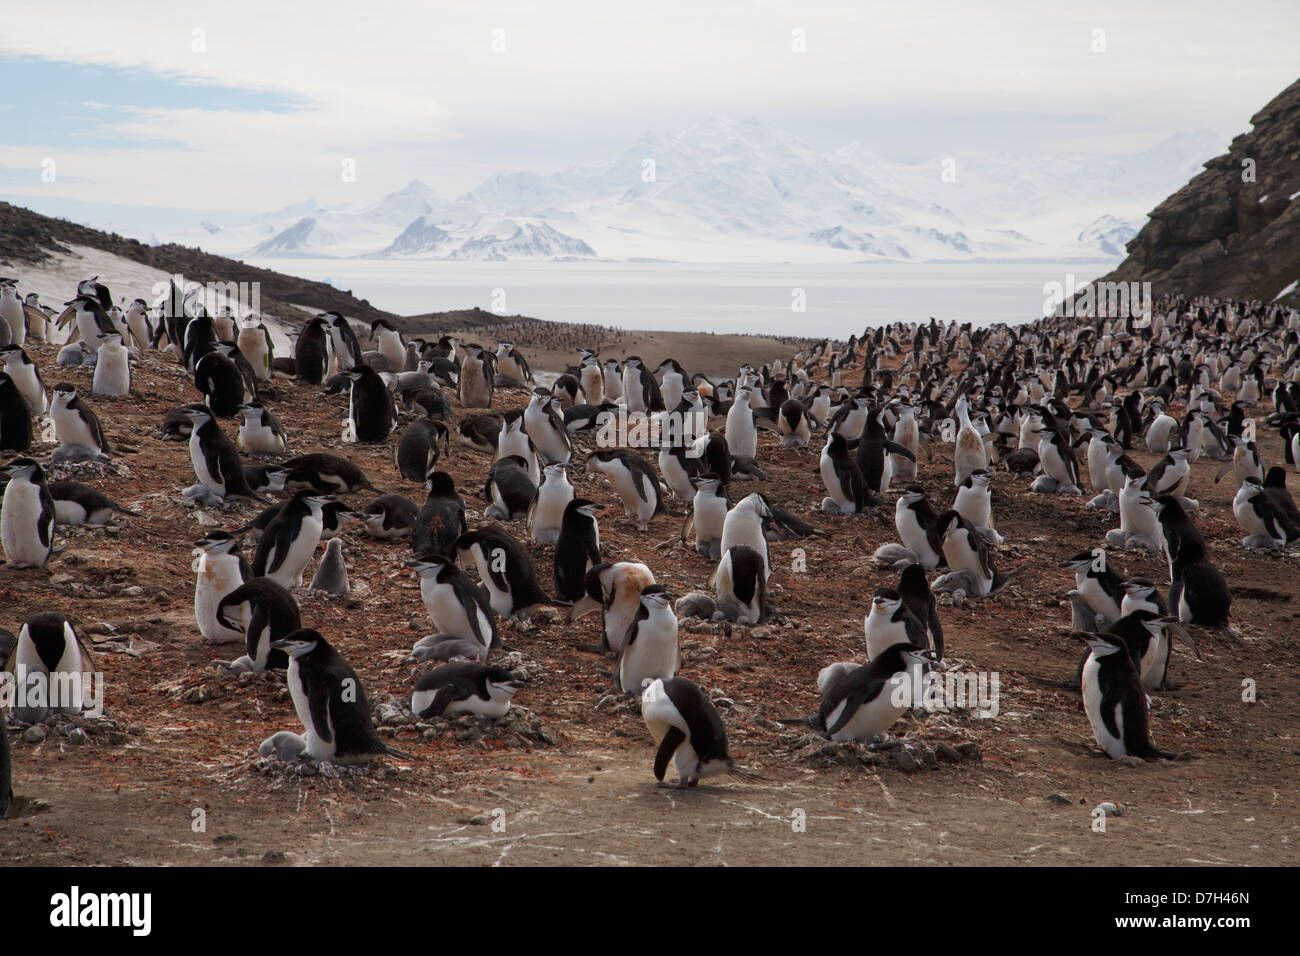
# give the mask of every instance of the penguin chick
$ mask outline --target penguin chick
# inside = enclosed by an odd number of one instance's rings
[[[350,592],[350,585],[342,547],[342,539],[337,536],[328,541],[326,552],[322,557],[311,583],[309,590],[323,592],[339,596],[347,596]]]

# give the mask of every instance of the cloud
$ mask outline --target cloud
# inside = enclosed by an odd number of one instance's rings
[[[63,70],[53,87],[77,94],[56,110],[38,111],[28,85],[8,120],[0,164],[32,168],[50,154],[78,177],[44,185],[66,198],[124,203],[174,205],[201,199],[203,208],[261,209],[312,196],[329,203],[372,197],[415,176],[454,196],[496,171],[555,168],[615,150],[647,128],[676,129],[712,112],[761,116],[829,147],[858,139],[887,154],[1028,145],[1090,137],[1089,147],[1139,148],[1177,130],[1211,126],[1229,135],[1294,76],[1293,57],[1300,22],[1291,0],[1236,3],[1231,17],[1210,2],[1084,3],[1049,10],[1035,0],[1005,0],[1000,4],[714,3],[593,4],[589,2],[372,4],[326,0],[307,6],[231,0],[166,8],[140,1],[54,4],[10,1],[6,6],[0,56],[36,57]],[[357,159],[358,182],[341,181],[341,159]],[[1091,50],[1096,29],[1105,30],[1105,53]],[[807,52],[794,49],[795,30],[803,31]]]

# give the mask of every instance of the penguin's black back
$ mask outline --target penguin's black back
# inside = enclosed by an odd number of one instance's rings
[[[700,687],[687,678],[676,676],[662,680],[665,693],[686,722],[690,730],[688,741],[701,762],[729,759],[725,728],[716,709]]]

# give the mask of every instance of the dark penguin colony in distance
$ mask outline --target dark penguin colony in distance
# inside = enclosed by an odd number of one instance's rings
[[[463,718],[508,722],[513,707],[547,714],[564,674],[582,674],[586,696],[640,713],[646,783],[737,787],[790,773],[790,751],[747,729],[728,694],[728,676],[763,664],[800,677],[777,697],[756,703],[761,728],[885,752],[906,734],[925,740],[936,702],[920,693],[927,679],[970,668],[969,622],[1032,605],[1061,629],[1046,683],[1076,706],[1051,712],[1061,734],[1090,739],[1108,758],[1160,761],[1203,748],[1194,723],[1165,720],[1147,697],[1179,697],[1203,661],[1278,635],[1243,626],[1225,561],[1286,555],[1300,529],[1287,478],[1300,466],[1300,313],[1276,304],[1163,297],[1148,315],[1052,317],[1024,325],[892,324],[838,340],[810,341],[724,377],[698,373],[685,354],[652,368],[592,335],[567,369],[537,370],[518,343],[417,336],[328,312],[291,331],[292,348],[276,348],[262,316],[213,316],[180,288],[154,309],[92,278],[71,289],[62,315],[31,306],[0,316],[6,339],[0,382],[0,531],[6,587],[45,588],[54,565],[115,535],[122,565],[165,566],[189,579],[195,602],[169,680],[183,682],[217,662],[231,674],[271,675],[288,691],[234,747],[247,758],[289,764],[437,763],[443,756],[414,725]],[[0,608],[5,669],[12,674],[88,675],[154,665],[93,651],[80,632],[97,614],[73,593],[50,590],[26,613]],[[835,616],[863,623],[838,647],[751,641],[809,631]],[[120,476],[163,462],[187,481],[127,496]],[[31,784],[9,749],[0,749],[0,806]],[[712,668],[692,637],[704,626],[730,644],[731,670]],[[1010,530],[1047,513],[1069,515],[1054,537],[1028,540]],[[169,396],[147,435],[127,424],[134,401]],[[104,707],[147,722],[149,700],[116,699],[110,679]],[[1230,508],[1200,503],[1224,480],[1238,489]],[[815,574],[828,541],[854,560]],[[30,709],[6,713],[12,744],[34,716]],[[95,376],[92,367],[111,360],[122,374]],[[60,714],[86,710],[82,699],[61,702]],[[981,670],[1012,666],[983,654]]]

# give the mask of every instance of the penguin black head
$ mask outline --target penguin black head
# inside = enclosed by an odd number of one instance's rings
[[[951,509],[939,515],[936,520],[936,527],[940,536],[946,537],[951,534],[954,534],[962,530],[963,520],[960,514],[954,510]]]
[[[450,558],[439,554],[427,553],[404,563],[405,567],[415,569],[421,578],[431,578],[436,581],[442,581],[449,573],[456,573],[456,567]]]
[[[270,645],[273,649],[282,651],[292,658],[298,658],[312,653],[321,648],[328,648],[329,644],[318,631],[308,628],[301,628],[287,634],[282,638],[272,641]]]
[[[655,584],[643,588],[641,594],[641,600],[646,603],[652,604],[658,606],[666,606],[671,599],[671,595],[666,588],[661,585]]]
[[[1150,579],[1139,577],[1135,577],[1122,582],[1123,589],[1129,594],[1136,596],[1146,596],[1155,590],[1155,585]]]
[[[914,503],[925,499],[926,495],[924,488],[921,484],[913,482],[909,484],[905,487],[901,496],[908,504]]]
[[[1101,634],[1083,631],[1075,631],[1072,636],[1088,645],[1094,655],[1098,658],[1108,656],[1125,649],[1121,638],[1113,634]]]
[[[195,548],[211,554],[224,554],[231,553],[239,546],[239,539],[228,532],[221,530],[214,530],[195,542]]]
[[[1068,567],[1080,572],[1085,572],[1090,569],[1097,556],[1090,552],[1081,552],[1072,557],[1061,561],[1059,566],[1063,568]]]
[[[26,480],[38,485],[44,481],[44,473],[39,463],[32,458],[22,457],[9,462],[6,466],[0,467],[0,474],[6,475],[12,480]]]
[[[517,678],[515,674],[507,669],[499,667],[487,667],[482,674],[485,687],[492,696],[503,696],[512,697],[517,691],[525,686],[525,682]]]
[[[425,487],[427,492],[431,495],[448,497],[456,495],[454,480],[449,473],[442,471],[435,471],[426,478]]]
[[[877,590],[873,599],[873,612],[891,614],[896,611],[901,601],[901,597],[898,591],[892,588],[882,587]]]
[[[929,586],[924,567],[917,562],[909,565],[901,572],[897,590],[900,596],[911,595],[925,596],[930,593]]]
[[[604,505],[600,503],[576,497],[570,501],[566,507],[566,512],[570,512],[579,513],[594,520],[597,512],[604,509]]]

